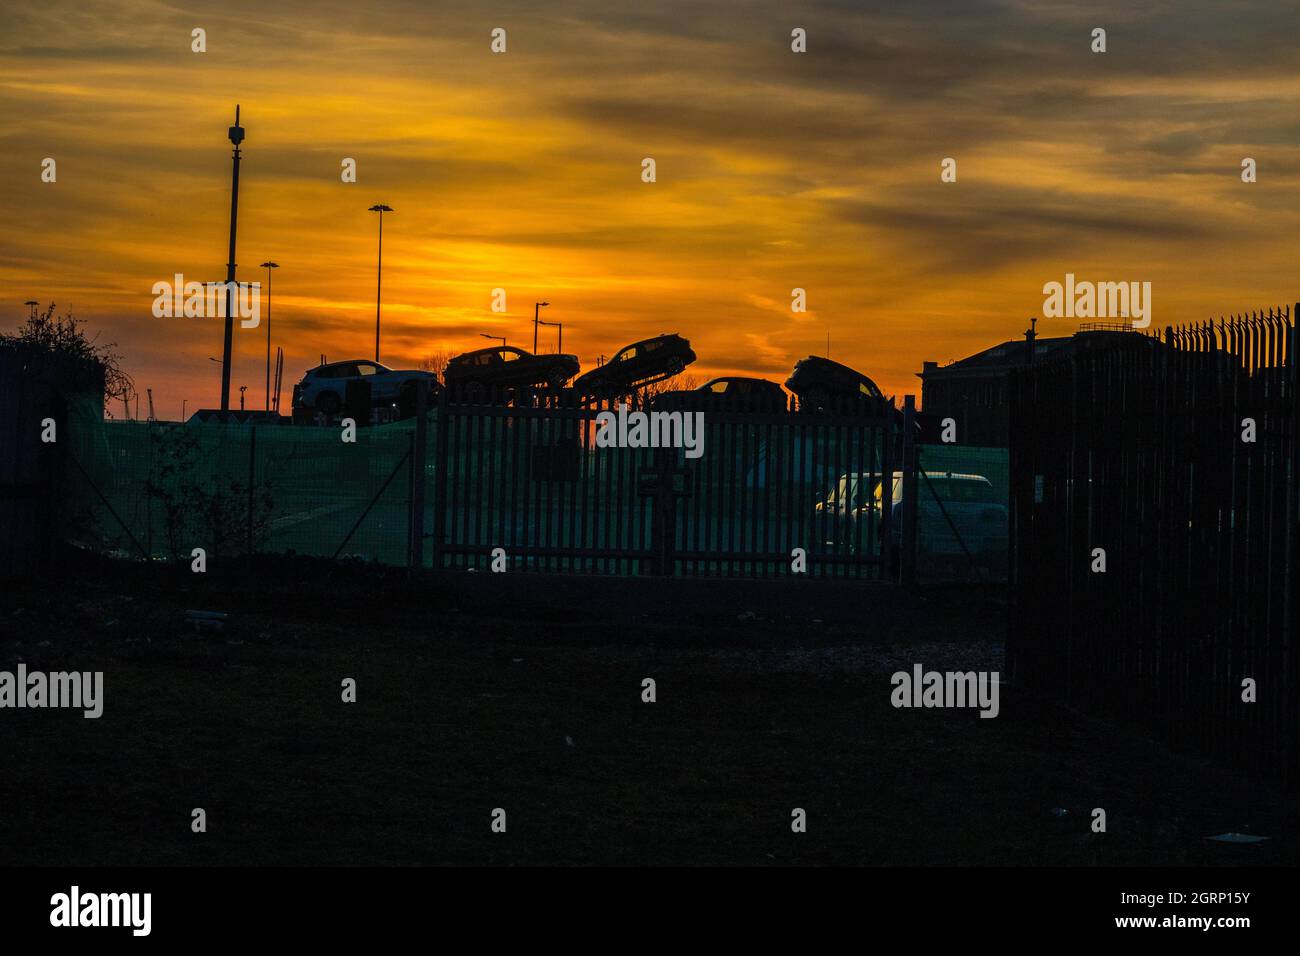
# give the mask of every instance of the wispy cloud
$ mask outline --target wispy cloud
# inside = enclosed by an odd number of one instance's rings
[[[376,200],[397,209],[385,222],[385,358],[406,366],[435,348],[475,348],[480,330],[527,341],[531,302],[544,297],[586,363],[642,336],[676,329],[692,338],[703,373],[752,372],[781,380],[794,359],[822,350],[829,330],[835,357],[861,367],[894,394],[912,390],[922,360],[950,358],[1017,334],[1041,303],[1041,283],[1073,270],[1156,282],[1157,325],[1293,295],[1290,225],[1300,204],[1300,82],[1294,70],[1294,8],[1261,0],[1086,4],[1045,0],[874,2],[607,3],[430,4],[420,0],[197,4],[55,0],[0,10],[0,206],[12,226],[0,234],[0,278],[14,319],[30,296],[67,302],[121,343],[131,366],[161,397],[211,403],[218,381],[205,357],[220,346],[212,324],[151,318],[148,288],[174,272],[210,279],[224,274],[231,111],[241,102],[248,134],[241,180],[239,275],[256,279],[256,262],[277,259],[275,329],[291,374],[327,355],[368,354],[372,343]],[[236,375],[256,378],[265,345],[239,338]],[[1259,183],[1246,187],[1237,174],[1244,155],[1259,161]],[[793,287],[808,289],[810,313],[789,312]],[[490,30],[508,30],[508,54],[489,53]],[[1107,28],[1109,53],[1089,52],[1090,30]],[[39,182],[40,160],[57,158],[58,184]],[[807,29],[809,53],[790,53],[790,30]],[[958,160],[958,183],[938,181],[943,157]],[[491,288],[509,294],[506,316],[489,311]],[[339,181],[342,158],[357,160],[358,184]],[[193,28],[207,29],[208,53],[189,51]],[[641,183],[641,159],[656,158],[658,182]]]

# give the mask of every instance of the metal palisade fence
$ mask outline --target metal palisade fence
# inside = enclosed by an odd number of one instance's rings
[[[880,484],[896,434],[893,418],[738,412],[678,412],[676,420],[649,420],[659,436],[677,434],[688,415],[700,415],[693,450],[676,443],[607,445],[598,440],[602,415],[621,433],[628,431],[617,419],[652,412],[616,402],[581,403],[559,400],[528,408],[500,402],[450,403],[445,394],[430,415],[431,428],[427,527],[431,529],[429,554],[434,567],[492,569],[494,560],[512,569],[622,574],[764,576],[804,573],[821,577],[876,577],[881,571],[880,511],[870,520],[850,520],[848,505],[835,497],[839,486],[859,480],[864,493]]]
[[[1294,312],[1283,308],[1148,335],[1115,332],[1080,335],[1073,353],[1012,376],[1011,527],[1014,608],[1008,663],[1014,679],[1069,702],[1146,721],[1174,743],[1296,784],[1300,722],[1300,662],[1296,614],[1300,591],[1300,446],[1299,385]]]

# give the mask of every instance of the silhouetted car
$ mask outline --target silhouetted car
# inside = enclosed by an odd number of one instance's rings
[[[810,356],[797,362],[784,386],[798,397],[800,412],[859,412],[876,413],[888,407],[888,401],[873,381],[865,375],[844,365],[822,357]]]
[[[652,408],[659,410],[722,411],[732,412],[783,413],[787,407],[786,395],[779,384],[764,379],[741,377],[722,377],[714,379],[695,389],[668,391],[655,397]]]
[[[465,353],[450,359],[443,373],[444,382],[453,397],[477,398],[490,389],[499,389],[547,386],[558,389],[579,372],[579,360],[573,354],[556,354],[534,355],[516,347],[498,346]]]
[[[600,397],[612,397],[628,393],[649,384],[664,380],[683,371],[685,367],[696,360],[696,355],[690,347],[689,341],[677,334],[666,334],[634,343],[622,349],[603,365],[587,372],[574,381],[574,386],[579,394]]]
[[[370,384],[372,404],[405,403],[413,391],[416,380],[428,380],[431,394],[435,394],[440,387],[434,373],[417,370],[392,370],[378,363],[364,360],[355,360],[324,364],[306,372],[303,380],[294,386],[292,404],[294,408],[315,409],[327,415],[336,414],[343,406],[349,382],[364,380]]]

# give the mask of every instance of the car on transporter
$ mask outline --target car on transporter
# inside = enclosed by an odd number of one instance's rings
[[[577,374],[580,367],[578,357],[572,354],[533,354],[518,348],[504,345],[471,351],[450,359],[442,376],[452,400],[467,399],[475,402],[495,390],[518,390],[545,387],[558,390]]]
[[[787,411],[788,400],[780,385],[768,380],[749,377],[728,376],[713,379],[694,389],[666,391],[653,398],[653,410],[756,413],[777,414]]]
[[[660,335],[625,346],[605,363],[577,378],[573,385],[579,395],[597,398],[613,398],[632,393],[648,385],[663,381],[683,371],[697,357],[688,340],[678,334],[671,333]]]
[[[436,393],[440,387],[435,374],[420,370],[395,370],[376,362],[365,360],[352,360],[323,364],[306,372],[304,378],[293,387],[292,408],[314,410],[328,416],[336,415],[343,407],[347,396],[349,383],[366,382],[370,387],[370,400],[372,405],[393,404],[403,407],[413,406],[416,383],[422,380],[428,382],[431,395]]]
[[[852,368],[820,356],[809,356],[796,363],[784,386],[797,397],[799,412],[819,414],[831,413],[880,414],[891,405],[873,380]]]

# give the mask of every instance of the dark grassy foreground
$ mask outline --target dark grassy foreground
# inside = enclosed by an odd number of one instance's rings
[[[7,589],[0,600],[0,669],[104,670],[106,709],[98,721],[67,711],[0,710],[0,864],[474,864],[608,863],[1150,865],[1295,862],[1296,809],[1275,792],[1208,764],[1173,755],[1135,732],[1065,714],[1003,687],[1001,717],[981,721],[974,712],[894,710],[887,674],[916,662],[938,669],[1000,668],[1002,627],[996,602],[963,591],[905,595],[888,588],[785,582],[641,582],[478,575],[408,581],[402,573],[283,558],[200,576],[168,568],[116,565],[70,556],[59,581]],[[181,624],[185,608],[228,611],[231,623],[221,633],[196,633]],[[1253,849],[1206,843],[1206,835],[1247,828],[1274,839]],[[1089,833],[1089,810],[1106,808],[1108,833]],[[489,832],[492,808],[508,810],[508,833]],[[790,833],[792,807],[808,811],[808,833]],[[358,680],[358,703],[340,702],[342,678]],[[193,807],[207,809],[208,833],[189,831]],[[658,703],[640,702],[643,677],[657,679]]]

